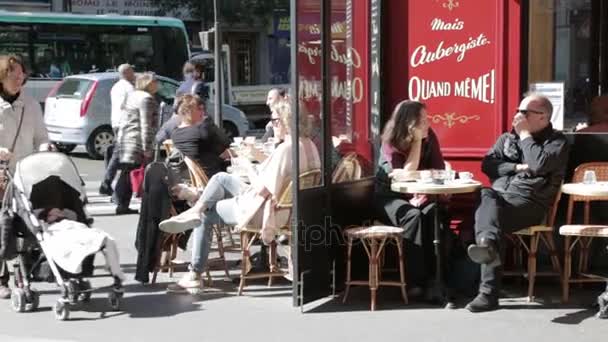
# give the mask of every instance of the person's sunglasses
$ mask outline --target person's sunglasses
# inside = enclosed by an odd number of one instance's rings
[[[544,114],[544,112],[540,111],[533,110],[527,109],[517,109],[515,114],[520,113],[524,115],[528,115],[529,113],[536,114]]]

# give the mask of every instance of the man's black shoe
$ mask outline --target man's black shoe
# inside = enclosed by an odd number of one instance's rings
[[[102,183],[99,189],[99,194],[108,196],[112,196],[113,192],[112,188],[107,183],[103,182]]]
[[[125,215],[138,214],[138,211],[127,207],[125,208],[117,207],[116,210],[116,215]]]
[[[484,293],[479,293],[472,301],[467,304],[465,308],[471,312],[475,313],[479,312],[483,312],[496,310],[499,308],[498,297],[493,295],[489,295]]]
[[[481,264],[490,264],[496,261],[498,257],[497,249],[496,244],[493,240],[482,238],[478,244],[473,244],[468,247],[468,254],[472,261]]]

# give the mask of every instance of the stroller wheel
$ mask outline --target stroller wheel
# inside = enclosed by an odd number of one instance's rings
[[[13,289],[11,293],[11,301],[12,307],[15,312],[17,312],[21,313],[26,311],[26,295],[24,290],[20,288],[13,288]]]
[[[67,284],[67,299],[69,300],[70,304],[74,305],[77,304],[79,297],[79,288],[78,281],[74,279],[70,279]]]
[[[40,296],[38,292],[34,290],[30,290],[30,302],[26,304],[26,311],[35,311],[38,309],[39,305],[39,296]]]
[[[108,296],[109,303],[113,311],[119,311],[120,309],[120,295],[117,293],[113,291],[114,292],[110,292]]]
[[[55,318],[58,320],[64,321],[68,319],[69,315],[69,308],[63,300],[59,299],[55,304],[53,309],[54,309]]]
[[[88,281],[81,281],[79,285],[80,289],[80,300],[85,303],[90,301],[92,294],[92,290],[91,292],[92,287],[90,282]]]

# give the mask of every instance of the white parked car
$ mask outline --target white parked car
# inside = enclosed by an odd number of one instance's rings
[[[45,121],[51,141],[57,144],[60,150],[64,152],[70,152],[78,145],[84,145],[88,154],[93,158],[102,159],[106,148],[113,143],[114,136],[111,127],[111,110],[110,91],[112,87],[119,79],[118,73],[114,72],[108,73],[96,73],[68,76],[51,91],[45,101]],[[222,107],[223,126],[229,136],[245,136],[249,128],[249,122],[242,111],[225,103]],[[160,87],[157,94],[160,100],[172,105],[179,82],[168,78],[159,76]],[[208,106],[208,115],[213,115],[214,107],[212,103]],[[162,116],[165,120],[170,117],[170,113],[166,113]],[[165,106],[170,111],[172,106]]]

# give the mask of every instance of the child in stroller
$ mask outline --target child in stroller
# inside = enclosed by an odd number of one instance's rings
[[[94,228],[90,228],[86,225],[77,221],[77,214],[69,209],[49,208],[47,209],[38,209],[33,212],[38,212],[37,217],[47,223],[48,227],[44,234],[44,240],[40,243],[46,246],[45,250],[62,269],[70,273],[77,274],[82,272],[81,263],[84,258],[101,250],[106,260],[106,268],[111,274],[124,281],[125,277],[120,267],[118,250],[116,243],[112,237],[103,231]]]
[[[70,306],[80,301],[87,302],[90,298],[93,290],[89,281],[85,280],[93,268],[92,258],[98,251],[104,254],[113,284],[106,287],[111,289],[109,299],[112,309],[118,310],[120,299],[123,294],[122,283],[124,276],[120,268],[117,248],[113,239],[103,231],[88,226],[93,222],[88,216],[85,209],[86,194],[84,184],[73,162],[66,156],[60,153],[46,152],[31,155],[21,160],[17,165],[14,177],[7,173],[10,180],[2,210],[8,210],[14,217],[14,238],[18,240],[14,277],[15,286],[12,291],[11,298],[13,309],[19,312],[36,310],[38,303],[38,294],[30,288],[31,271],[45,259],[57,284],[61,290],[61,296],[54,305],[54,312],[57,319],[64,320],[69,316]],[[40,258],[33,267],[27,267],[27,259],[31,259],[33,250],[41,250],[45,258]]]

